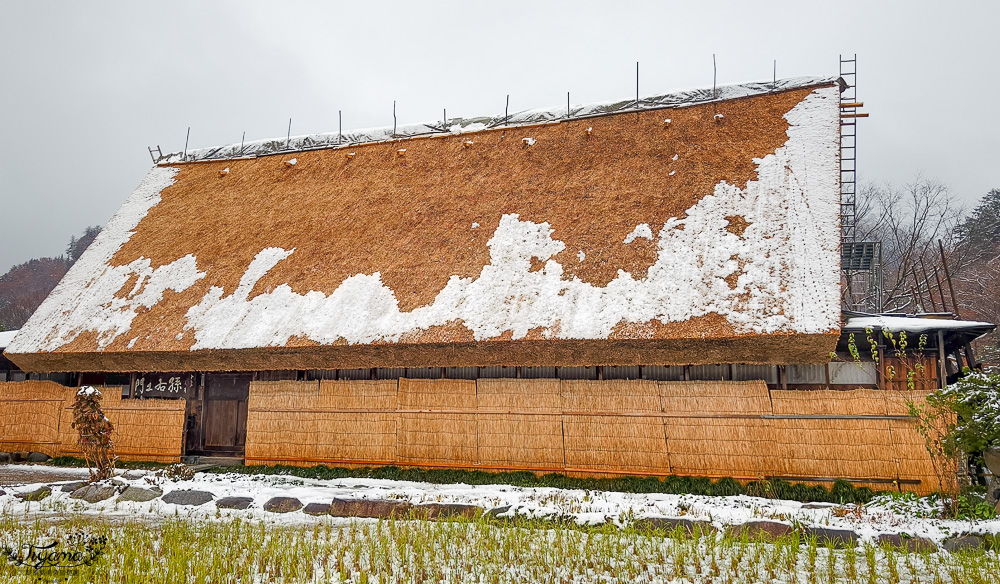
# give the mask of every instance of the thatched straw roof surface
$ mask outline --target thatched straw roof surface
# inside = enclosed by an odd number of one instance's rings
[[[236,370],[516,364],[584,365],[609,364],[789,363],[825,360],[839,331],[839,262],[838,87],[834,81],[813,79],[774,92],[696,105],[608,114],[594,117],[239,159],[157,165],[7,349],[10,358],[27,370]]]

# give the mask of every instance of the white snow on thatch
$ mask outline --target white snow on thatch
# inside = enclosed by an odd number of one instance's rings
[[[838,156],[839,93],[836,87],[819,87],[786,114],[788,141],[773,153],[756,160],[758,178],[742,186],[720,183],[679,218],[667,216],[657,236],[637,228],[635,234],[655,239],[659,257],[644,275],[621,272],[604,287],[566,276],[564,267],[553,259],[566,245],[553,237],[552,225],[523,220],[515,213],[504,214],[489,243],[490,261],[475,278],[452,277],[431,304],[403,313],[392,289],[385,285],[379,273],[352,275],[330,294],[314,291],[299,295],[286,284],[249,299],[253,284],[296,250],[273,247],[260,250],[231,294],[214,286],[187,312],[184,330],[194,333],[194,350],[282,346],[293,336],[327,344],[342,340],[353,344],[397,340],[409,333],[458,321],[472,331],[476,340],[495,338],[509,330],[517,340],[534,328],[558,339],[603,339],[620,323],[677,322],[717,312],[742,333],[816,334],[839,329]],[[166,290],[184,291],[206,275],[191,254],[154,269],[144,257],[120,267],[109,263],[149,210],[159,202],[161,190],[173,183],[176,169],[155,167],[10,345],[11,353],[50,352],[70,342],[84,331],[96,332],[100,350],[128,331],[137,312],[155,307]],[[748,224],[742,236],[729,232],[727,216],[741,215]],[[121,298],[114,297],[134,275],[137,283]],[[543,269],[531,271],[532,258],[544,263]],[[734,288],[725,280],[736,274]]]
[[[653,240],[653,234],[649,224],[643,223],[636,226],[634,230],[626,236],[623,242],[624,244],[628,244],[638,238],[643,238]]]
[[[216,286],[187,313],[187,326],[195,335],[194,349],[225,349],[284,345],[293,335],[326,344],[343,339],[352,344],[399,340],[405,334],[459,320],[481,341],[512,331],[514,339],[523,338],[531,329],[542,328],[551,339],[606,339],[619,322],[682,321],[714,312],[725,316],[739,331],[753,333],[824,333],[839,328],[839,232],[837,228],[837,155],[838,94],[836,88],[817,89],[785,116],[790,123],[788,143],[756,162],[758,179],[741,188],[724,182],[686,211],[684,219],[667,218],[657,237],[658,259],[645,275],[622,272],[604,288],[564,275],[564,267],[553,259],[566,245],[552,238],[551,224],[521,220],[518,214],[505,214],[489,243],[491,260],[475,279],[453,276],[431,304],[403,313],[393,292],[377,273],[351,276],[329,295],[314,291],[301,295],[284,285],[248,300],[256,281],[295,250],[263,249],[248,268],[236,292],[228,296]],[[727,216],[742,215],[749,224],[741,237],[727,231]],[[531,271],[532,258],[545,263],[541,270]],[[739,272],[734,289],[725,280]]]
[[[181,292],[206,274],[197,270],[197,261],[191,254],[153,270],[149,258],[140,258],[124,266],[111,266],[111,259],[130,238],[139,223],[160,200],[161,190],[174,183],[177,168],[154,167],[52,292],[31,317],[6,349],[12,353],[49,352],[67,344],[84,331],[97,332],[98,347],[102,349],[130,329],[132,321],[139,310],[150,308],[158,303],[166,290]],[[134,276],[138,279],[126,298],[116,298],[115,294]]]

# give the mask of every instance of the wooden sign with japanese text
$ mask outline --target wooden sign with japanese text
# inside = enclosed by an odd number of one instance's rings
[[[194,397],[196,393],[196,378],[194,373],[147,373],[135,375],[131,394],[133,398],[181,398]]]

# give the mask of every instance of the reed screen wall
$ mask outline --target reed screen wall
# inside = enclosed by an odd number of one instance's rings
[[[563,472],[573,475],[690,475],[754,480],[763,477],[779,477],[797,481],[827,483],[839,478],[882,489],[898,487],[925,494],[940,488],[925,443],[908,414],[907,401],[923,402],[926,391],[846,390],[769,390],[763,381],[673,382],[642,380],[476,379],[402,379],[397,380],[299,381],[254,382],[250,387],[246,464],[341,465],[385,465]]]
[[[0,451],[37,451],[53,456],[82,456],[77,445],[77,432],[72,426],[73,417],[72,408],[77,388],[66,387],[51,381],[26,381],[22,382],[0,382]],[[120,386],[99,387],[102,392],[102,408],[114,428],[113,439],[116,446],[116,454],[123,459],[165,462],[177,462],[182,454],[185,413],[185,400],[122,400]]]

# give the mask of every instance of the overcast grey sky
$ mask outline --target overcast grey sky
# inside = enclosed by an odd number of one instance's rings
[[[770,79],[775,58],[779,77],[838,74],[838,54],[859,53],[859,95],[871,115],[859,129],[859,165],[864,179],[905,183],[919,172],[950,184],[960,199],[971,204],[991,188],[1000,188],[1000,126],[997,115],[1000,1],[805,2],[733,1],[691,2],[413,2],[18,2],[0,0],[0,129],[0,201],[3,219],[0,273],[29,258],[62,253],[70,236],[93,224],[104,224],[152,166],[146,147],[159,144],[165,152],[183,150],[186,128],[191,126],[191,148],[223,144],[284,135],[291,117],[293,135],[337,130],[337,110],[343,110],[345,129],[391,125],[394,98],[400,123],[440,119],[442,107],[453,117],[502,113],[508,92],[512,111],[563,103],[568,90],[575,104],[633,95],[635,61],[640,61],[643,95],[712,84],[712,54],[717,53],[719,84]]]

